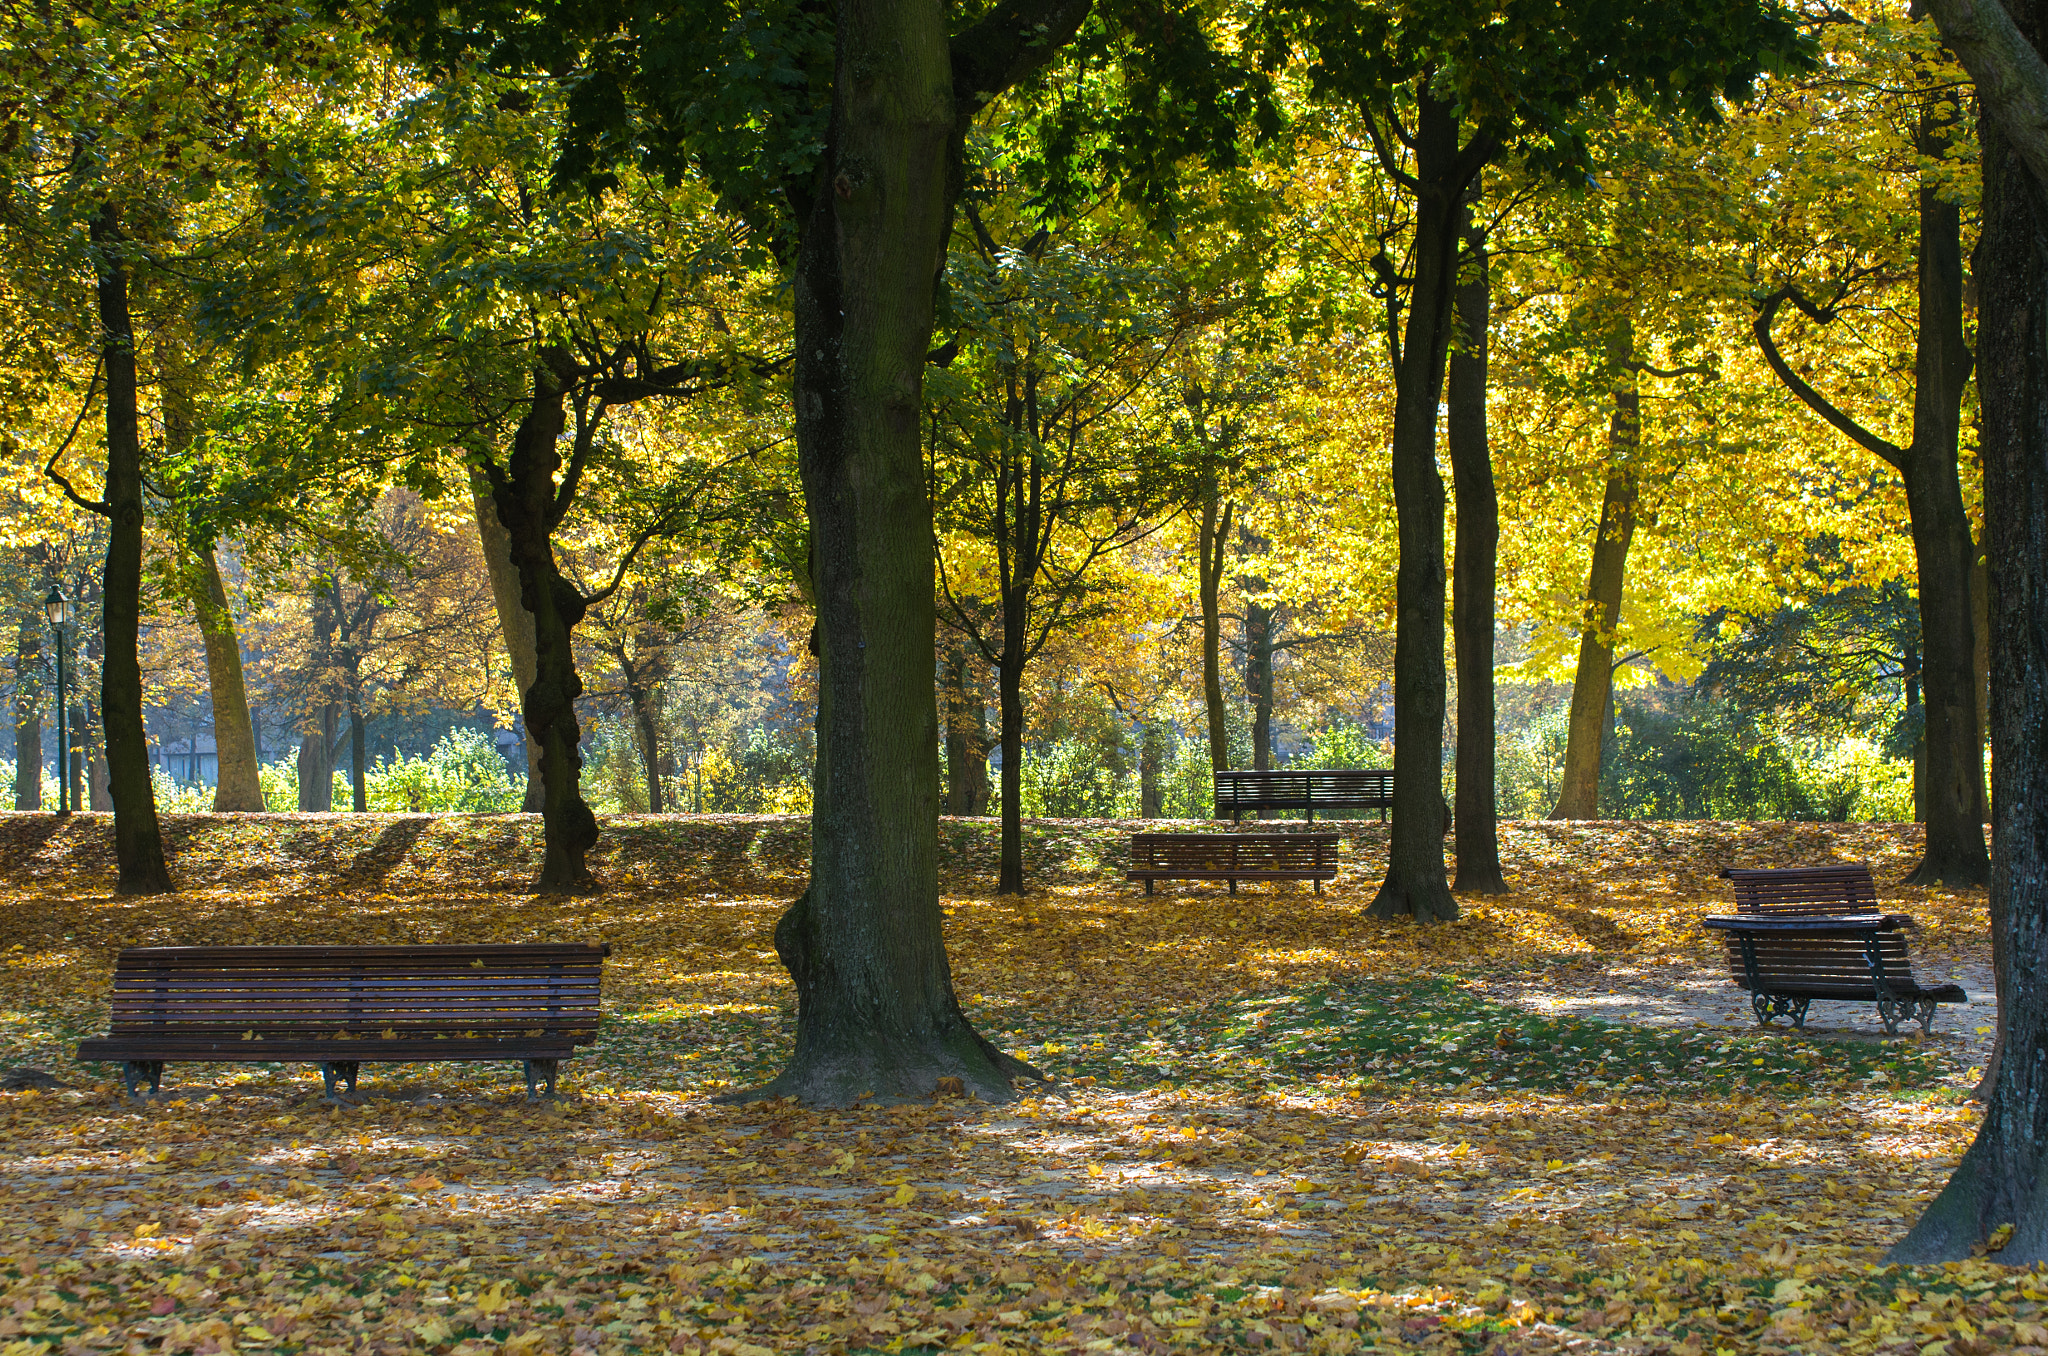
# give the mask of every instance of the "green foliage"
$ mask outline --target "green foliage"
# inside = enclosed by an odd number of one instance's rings
[[[151,778],[156,808],[162,814],[186,814],[210,812],[213,804],[213,788],[203,783],[183,783],[174,778],[159,765],[151,764]]]
[[[401,755],[376,763],[365,775],[367,807],[374,812],[431,813],[503,813],[519,811],[524,797],[524,778],[514,778],[488,734],[474,729],[454,729],[440,739],[424,758]]]
[[[1020,773],[1020,804],[1025,817],[1106,818],[1135,813],[1135,804],[1124,804],[1134,798],[1136,783],[1121,749],[1102,740],[1055,740],[1035,752],[1027,750]]]
[[[1358,725],[1334,724],[1311,736],[1305,748],[1295,761],[1303,767],[1322,769],[1370,769],[1390,766],[1390,755],[1381,747],[1381,741],[1372,737]]]
[[[295,750],[282,756],[272,763],[259,766],[259,781],[266,810],[273,813],[288,813],[298,810],[298,787],[297,756]]]

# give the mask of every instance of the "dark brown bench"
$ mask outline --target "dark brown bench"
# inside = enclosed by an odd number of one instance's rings
[[[1733,982],[1751,993],[1752,1008],[1763,1025],[1779,1015],[1791,1016],[1795,1028],[1803,1029],[1808,1005],[1813,1000],[1874,1002],[1888,1034],[1896,1034],[1901,1020],[1914,1019],[1928,1033],[1938,1004],[1969,1001],[1958,985],[1922,986],[1912,974],[1905,932],[1917,925],[1907,916],[1879,912],[1874,881],[1865,865],[1767,870],[1727,869],[1720,874],[1733,883],[1738,913],[1706,917],[1705,926],[1723,933]]]
[[[1237,823],[1245,811],[1304,809],[1308,821],[1313,822],[1316,810],[1380,810],[1382,821],[1393,804],[1393,771],[1374,769],[1290,770],[1219,770],[1213,773],[1215,818],[1227,816]]]
[[[1131,865],[1125,879],[1144,880],[1150,895],[1156,879],[1227,880],[1234,895],[1238,881],[1269,880],[1311,880],[1319,894],[1322,881],[1334,879],[1338,873],[1338,835],[1321,833],[1143,833],[1131,835]]]
[[[331,1100],[339,1081],[353,1094],[360,1063],[522,1060],[529,1098],[553,1095],[558,1064],[595,1039],[600,1018],[600,971],[609,944],[513,944],[462,946],[264,946],[127,948],[116,958],[110,1034],[79,1043],[80,1061],[122,1061],[131,1098],[146,1078],[152,1094],[160,1090],[163,1064],[177,1062],[316,1062]]]

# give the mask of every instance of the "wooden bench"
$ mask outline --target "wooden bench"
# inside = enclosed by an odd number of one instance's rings
[[[1336,769],[1332,770],[1220,770],[1213,773],[1215,817],[1241,822],[1242,812],[1275,809],[1300,809],[1306,811],[1307,820],[1313,823],[1315,810],[1380,810],[1382,821],[1393,804],[1393,771],[1374,769]]]
[[[1802,1030],[1811,1000],[1875,1002],[1887,1033],[1896,1035],[1901,1020],[1914,1019],[1928,1033],[1938,1004],[1968,1002],[1966,992],[1955,984],[1923,987],[1912,974],[1905,931],[1916,926],[1909,917],[1879,912],[1874,881],[1865,865],[1773,870],[1727,869],[1720,874],[1734,885],[1738,913],[1704,918],[1705,926],[1725,933],[1727,959],[1734,982],[1751,993],[1752,1008],[1763,1025],[1782,1013]]]
[[[462,946],[262,946],[129,948],[116,961],[110,1033],[79,1043],[79,1061],[124,1061],[128,1093],[135,1098],[146,1078],[151,1094],[160,1090],[163,1064],[175,1062],[317,1062],[330,1100],[339,1081],[353,1094],[360,1064],[429,1061],[522,1060],[529,1098],[554,1095],[557,1064],[596,1039],[600,1015],[600,971],[609,944],[516,944]]]
[[[1321,833],[1139,833],[1130,837],[1131,865],[1125,879],[1145,881],[1149,896],[1157,879],[1228,880],[1233,895],[1240,880],[1311,880],[1319,894],[1322,881],[1334,879],[1338,872],[1338,835]]]

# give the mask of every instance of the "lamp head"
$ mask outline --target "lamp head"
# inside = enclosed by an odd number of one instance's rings
[[[71,604],[58,587],[53,586],[44,602],[46,614],[52,626],[60,628],[68,624],[71,618]]]

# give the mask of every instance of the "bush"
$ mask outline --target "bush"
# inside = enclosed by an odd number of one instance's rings
[[[1058,740],[1035,752],[1026,751],[1020,770],[1020,807],[1026,817],[1073,818],[1129,817],[1137,813],[1137,780],[1118,748],[1096,740]]]
[[[211,812],[215,789],[203,783],[184,784],[175,779],[160,766],[151,764],[151,778],[156,809],[162,813],[198,813]]]
[[[1870,821],[1909,822],[1914,818],[1912,763],[1907,759],[1889,758],[1870,740],[1854,738],[1794,754],[1795,767],[1807,799],[1819,817],[1832,822]]]
[[[501,813],[518,811],[524,799],[524,779],[513,776],[488,733],[458,727],[442,737],[423,759],[399,755],[371,766],[365,776],[367,808],[379,812],[432,813]],[[337,787],[336,805],[348,804],[350,792]]]

